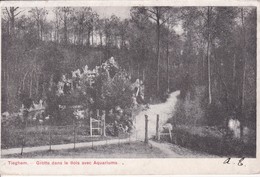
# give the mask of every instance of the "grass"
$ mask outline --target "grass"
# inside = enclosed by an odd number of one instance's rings
[[[8,155],[1,157],[4,158],[67,158],[65,157],[72,158],[160,158],[167,157],[162,151],[155,147],[151,147],[150,145],[147,145],[142,142],[132,142],[130,143],[107,145],[97,146],[92,149],[91,147],[86,148],[82,148],[65,150],[59,150],[45,151],[29,153],[26,153],[22,155],[18,154],[12,155]]]
[[[2,149],[5,149],[21,147],[24,139],[25,143],[24,146],[27,147],[32,147],[36,146],[49,145],[50,143],[50,132],[51,134],[51,143],[52,145],[63,144],[73,143],[74,141],[74,131],[73,126],[69,126],[53,127],[51,130],[49,127],[45,126],[40,126],[38,127],[28,127],[25,134],[25,131],[21,129],[8,129],[3,127],[2,132],[2,141],[1,145]],[[99,141],[108,139],[112,139],[115,138],[110,136],[102,137],[95,137],[91,138],[89,134],[89,128],[87,127],[77,127],[76,130],[75,142],[78,143],[78,142],[82,142]],[[125,138],[129,135],[121,135],[120,138]]]

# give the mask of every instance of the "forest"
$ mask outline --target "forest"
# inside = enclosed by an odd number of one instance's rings
[[[180,94],[175,109],[175,114],[169,121],[175,126],[182,124],[193,126],[215,126],[227,128],[231,119],[239,122],[239,137],[246,135],[245,127],[256,132],[256,7],[149,7],[130,7],[129,18],[123,18],[114,14],[103,18],[91,7],[52,7],[47,8],[37,7],[30,8],[16,7],[6,7],[2,9],[1,20],[2,39],[1,102],[1,112],[10,114],[18,112],[22,106],[29,109],[32,105],[42,100],[46,105],[46,115],[53,117],[53,124],[65,124],[69,122],[60,111],[60,105],[82,105],[88,108],[92,106],[108,111],[112,109],[121,109],[126,112],[133,109],[133,103],[146,105],[164,102],[170,93],[180,90]],[[72,78],[74,87],[73,94],[66,94],[65,85],[62,92],[63,96],[58,95],[60,81]],[[137,79],[142,88],[137,98],[133,101],[133,90],[131,86]],[[95,76],[95,85],[91,87],[91,79],[85,77],[78,79],[80,75],[85,74],[85,70],[93,72]]]

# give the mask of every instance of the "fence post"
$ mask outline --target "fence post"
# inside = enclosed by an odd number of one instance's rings
[[[136,124],[136,117],[134,118],[135,124],[135,135],[136,133],[135,138],[136,142],[137,140],[137,135],[138,137],[137,133],[138,135]]]
[[[25,129],[24,130],[22,142],[21,155],[23,155],[23,152],[26,140],[27,132],[27,120],[25,117]]]
[[[96,112],[96,119],[99,119],[99,109],[97,109]]]
[[[49,127],[49,150],[51,150],[51,144],[52,146],[51,141],[52,140],[51,133],[51,127]]]
[[[102,112],[101,121],[102,119],[102,134],[105,138],[106,134],[106,125],[105,121],[106,113],[104,109]]]
[[[147,143],[148,143],[148,117],[149,116],[145,115],[145,138],[144,142]]]
[[[169,127],[169,133],[171,142],[171,144],[173,140],[171,130]]]
[[[73,118],[73,128],[74,142],[74,148],[75,150],[76,142],[76,131],[75,120]]]
[[[92,149],[94,149],[93,138],[91,135],[91,139]]]
[[[90,135],[92,139],[92,117],[90,117]]]
[[[159,114],[157,114],[156,127],[156,140],[158,140],[159,142],[160,138],[159,127]]]
[[[22,142],[21,153],[19,154],[23,155],[24,142],[24,134],[23,137]]]

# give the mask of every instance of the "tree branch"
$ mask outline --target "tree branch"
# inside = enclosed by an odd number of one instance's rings
[[[147,8],[146,9],[147,11],[155,15],[157,15],[157,13]]]
[[[13,11],[16,11],[19,7],[16,7],[16,9],[15,7]]]
[[[11,17],[11,16],[6,6],[5,8],[9,17],[10,19]]]
[[[18,16],[21,12],[24,12],[22,11],[18,12],[18,13],[14,15],[14,17]]]
[[[156,21],[158,20],[151,15],[148,15],[148,18],[150,18]]]
[[[159,14],[162,15],[168,11],[170,9],[166,8],[162,13]]]
[[[161,23],[160,26],[162,25],[169,20],[172,16],[171,14],[170,16]]]

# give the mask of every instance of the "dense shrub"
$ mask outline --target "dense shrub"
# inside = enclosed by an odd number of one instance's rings
[[[194,90],[194,93],[188,92],[187,91],[186,95],[184,99],[178,99],[173,115],[173,122],[180,124],[191,125],[193,126],[205,124],[206,120],[205,119],[205,110],[203,107],[202,101],[203,99],[203,93],[204,89],[203,87],[199,87]]]
[[[119,72],[114,76],[113,80],[107,81],[103,84],[103,92],[100,94],[103,94],[104,98],[103,99],[105,103],[105,108],[107,109],[111,109],[117,106],[119,106],[123,108],[128,108],[131,106],[132,102],[132,93],[130,80],[128,80],[125,76],[123,72]]]
[[[201,128],[195,127],[188,127],[178,126],[173,129],[173,131],[174,143],[191,149],[221,156],[236,157],[240,157],[244,156],[249,157],[256,157],[256,144],[252,142],[248,143],[243,142],[242,140],[229,138],[225,138],[224,136],[224,132],[215,128],[215,130],[206,130],[210,128],[211,127],[199,127]]]
[[[81,106],[83,110],[87,110],[92,111],[96,116],[96,109],[108,111],[112,109],[115,113],[116,106],[123,110],[121,114],[117,116],[125,118],[116,121],[126,124],[124,120],[129,118],[132,116],[124,116],[128,115],[125,110],[130,109],[133,105],[133,92],[132,83],[130,82],[130,78],[126,72],[120,68],[115,60],[111,57],[110,59],[100,65],[95,67],[96,68],[90,71],[86,65],[84,72],[72,77],[72,87],[69,91],[65,91],[58,85],[67,84],[68,80],[64,74],[62,81],[62,79],[56,83],[52,83],[53,87],[47,92],[47,102],[46,113],[53,118],[53,124],[68,124],[72,122],[75,117],[73,114],[74,109],[69,109],[74,106]],[[107,119],[108,122],[112,122],[116,120],[109,120],[108,119],[112,116],[108,116]],[[61,111],[60,107],[64,107],[62,111]]]
[[[205,117],[207,121],[207,125],[211,126],[214,125],[224,125],[225,117],[227,116],[225,110],[225,108],[219,104],[213,103],[212,104],[205,106],[207,107]]]
[[[243,136],[243,138],[237,139],[232,137],[232,133],[226,133],[230,130],[227,131],[224,123],[228,115],[227,110],[221,103],[216,100],[209,105],[208,104],[205,98],[205,87],[197,87],[194,91],[194,98],[192,98],[190,92],[186,92],[185,97],[180,97],[177,102],[175,108],[172,121],[174,126],[173,131],[174,143],[192,149],[222,156],[226,156],[226,155],[239,157],[244,156],[255,157],[256,153],[256,141],[255,135],[256,135],[254,127],[248,126],[249,130],[249,134]],[[250,121],[248,124],[252,124]],[[165,140],[169,141],[169,138]]]

